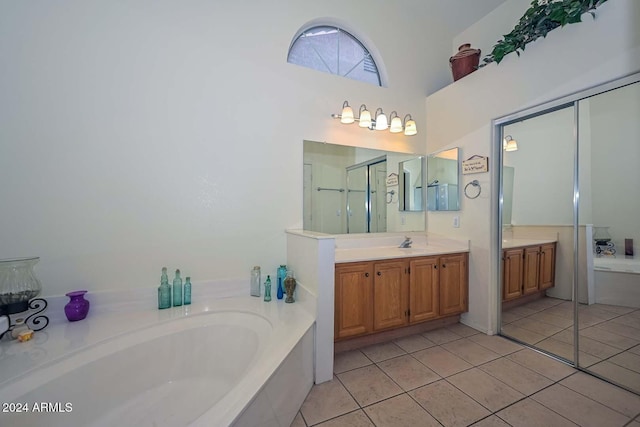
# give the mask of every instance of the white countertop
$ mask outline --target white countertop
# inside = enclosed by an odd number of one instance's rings
[[[502,249],[509,249],[519,247],[532,246],[545,244],[550,243],[557,242],[557,239],[550,238],[532,239],[529,238],[525,239],[515,238],[517,239],[504,239],[502,242]]]
[[[336,248],[335,253],[335,263],[341,263],[362,261],[392,259],[398,258],[430,256],[465,252],[469,252],[469,242],[450,239],[438,239],[438,241],[425,244],[416,245],[410,248],[400,248],[396,246],[351,247],[345,248]]]

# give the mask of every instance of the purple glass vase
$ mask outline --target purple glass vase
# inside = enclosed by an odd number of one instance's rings
[[[89,309],[90,305],[89,301],[84,299],[84,295],[88,292],[84,290],[70,292],[66,294],[71,300],[66,304],[64,308],[65,314],[67,318],[70,322],[78,321],[83,319],[87,316]]]

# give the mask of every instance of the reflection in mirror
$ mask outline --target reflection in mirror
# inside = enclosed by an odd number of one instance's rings
[[[420,156],[410,160],[399,163],[399,211],[424,211],[424,198],[423,193],[424,187],[423,182],[424,172],[424,157]]]
[[[503,151],[503,200],[502,209],[503,233],[502,256],[502,298],[501,333],[570,361],[574,361],[573,332],[573,309],[572,294],[574,265],[572,256],[573,242],[573,202],[574,162],[573,108],[569,107],[506,125],[502,129],[502,135],[510,135],[517,141],[518,151]]]
[[[347,183],[346,187],[347,205],[347,233],[355,233],[382,232],[386,231],[386,208],[384,201],[386,170],[386,156],[381,156],[347,168]]]
[[[427,209],[430,211],[455,211],[459,210],[459,176],[460,172],[459,167],[459,148],[450,149],[431,154],[427,157]]]
[[[640,394],[640,277],[640,258],[638,254],[640,238],[640,200],[638,186],[640,179],[640,145],[637,140],[640,134],[640,82],[579,101],[579,137],[580,202],[579,219],[587,233],[579,233],[579,300],[580,304],[579,323],[580,366]]]
[[[416,158],[415,154],[392,152],[308,141],[304,141],[303,216],[303,229],[330,234],[409,231],[425,231],[425,219],[424,212],[399,212],[398,186],[397,173],[399,163]]]
[[[640,146],[637,142],[640,131],[640,73],[599,88],[587,90],[583,98],[578,94],[563,105],[552,104],[553,109],[525,119],[517,115],[496,128],[500,135],[510,135],[517,140],[518,151],[504,152],[501,190],[502,246],[501,333],[571,362],[600,377],[636,393],[640,393],[640,264],[638,257],[640,202],[637,185],[640,180]],[[548,240],[555,238],[555,249]]]

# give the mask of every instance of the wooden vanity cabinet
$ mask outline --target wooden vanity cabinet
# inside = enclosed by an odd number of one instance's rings
[[[409,322],[414,323],[434,319],[438,317],[439,291],[439,282],[438,257],[424,257],[409,261],[410,270],[409,285]]]
[[[374,266],[373,305],[373,329],[378,330],[407,325],[408,320],[409,277],[408,273],[407,262],[403,260],[375,262]]]
[[[334,337],[338,339],[369,333],[373,330],[373,265],[369,261],[337,265],[335,271],[335,304]]]
[[[529,295],[538,292],[539,282],[540,246],[535,246],[524,248],[523,280],[522,289],[522,295]]]
[[[463,254],[448,255],[440,257],[440,297],[439,316],[445,316],[461,313],[468,311],[467,294],[468,287],[467,268],[467,253]]]
[[[522,294],[523,280],[523,259],[524,249],[522,248],[503,250],[503,301],[511,300],[520,297]]]
[[[467,265],[467,253],[449,255],[337,264],[335,270],[335,340],[391,329],[461,313],[468,310],[467,296],[468,288]]]
[[[540,263],[539,270],[539,289],[544,290],[553,287],[555,283],[555,270],[556,248],[556,243],[551,243],[549,244],[541,245]]]
[[[556,242],[546,244],[507,249],[503,251],[503,270],[502,275],[503,293],[502,297],[503,301],[508,301],[524,296],[533,294],[545,290],[554,286],[555,274],[555,264]]]

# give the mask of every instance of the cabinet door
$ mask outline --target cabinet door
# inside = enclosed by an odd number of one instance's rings
[[[509,300],[522,296],[523,270],[523,249],[519,248],[520,249],[511,249],[503,251],[503,301]]]
[[[335,271],[335,339],[349,337],[363,334],[373,331],[372,302],[373,264],[369,262],[353,263],[337,265]]]
[[[408,263],[405,261],[386,261],[374,263],[374,291],[373,329],[377,330],[406,325],[408,321]]]
[[[413,260],[409,263],[410,272],[409,279],[409,323],[424,321],[438,317],[439,287],[439,280],[438,257],[427,257]]]
[[[539,274],[539,289],[542,290],[550,288],[554,286],[555,274],[555,254],[556,244],[554,243],[542,245],[541,248]]]
[[[536,246],[537,247],[528,247],[524,249],[524,259],[523,282],[523,295],[535,293],[538,291],[539,279],[539,269],[540,247]]]
[[[467,254],[458,254],[454,255],[440,256],[440,274],[439,278],[440,286],[439,311],[439,316],[445,316],[453,314],[458,314],[467,311],[467,291],[468,287],[467,268]]]

